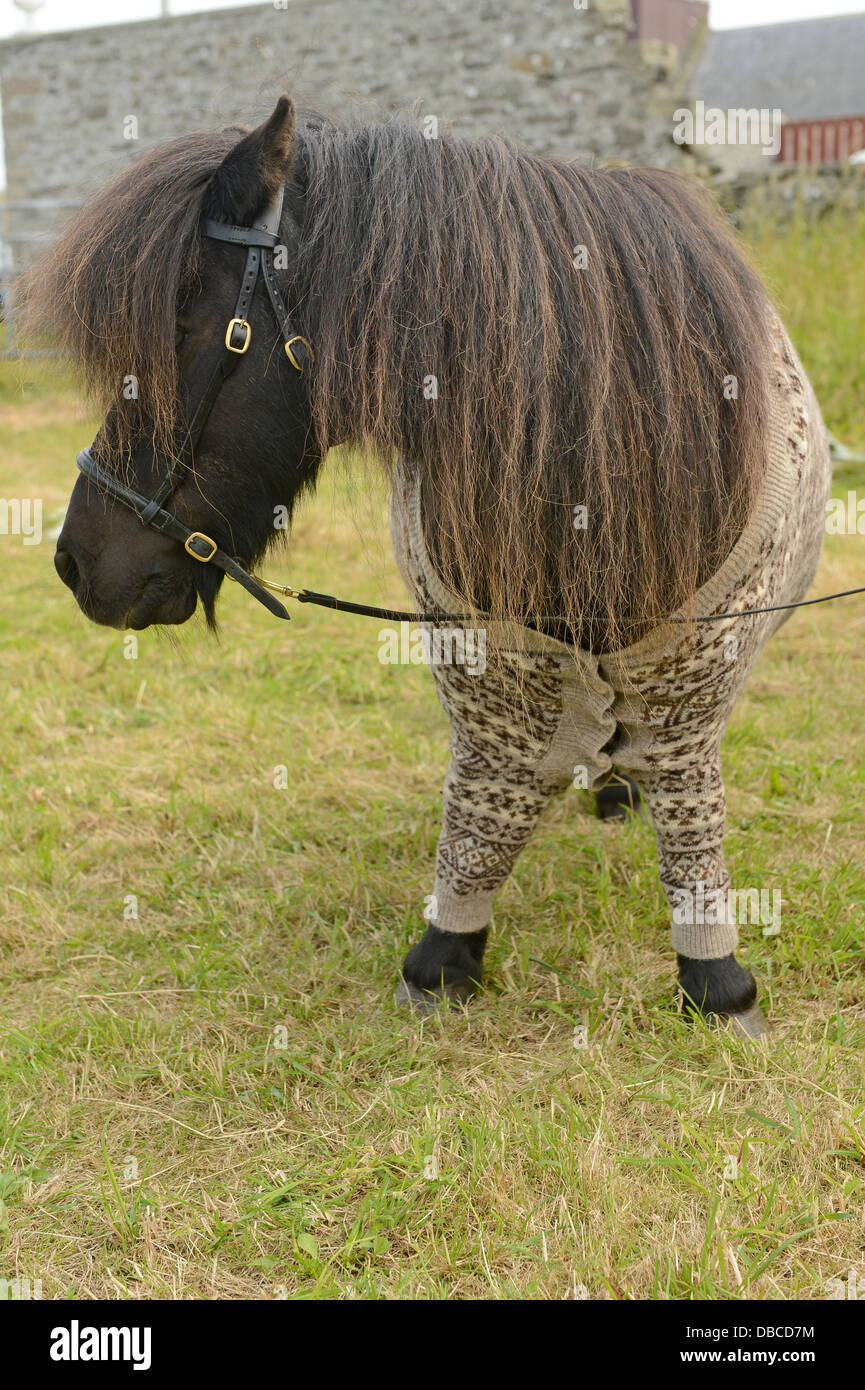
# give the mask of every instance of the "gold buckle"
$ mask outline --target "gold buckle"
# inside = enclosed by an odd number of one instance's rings
[[[307,339],[299,335],[295,335],[285,343],[285,352],[290,362],[299,373],[303,374],[303,366],[297,359],[291,349],[291,344],[295,342],[302,342],[306,348],[312,362],[315,362],[315,355],[311,346]]]
[[[242,355],[248,350],[251,340],[251,325],[244,319],[237,317],[233,317],[228,324],[225,336],[225,345],[228,350]],[[245,330],[245,340],[242,347],[234,347],[231,341],[232,332],[236,326]]]
[[[217,552],[218,548],[217,543],[203,533],[197,531],[190,534],[184,542],[184,549],[190,556],[203,563],[209,562]],[[191,544],[196,539],[204,541],[212,547],[210,554],[204,556],[199,554],[191,548]]]
[[[236,563],[244,569],[248,575],[264,588],[292,598],[297,598],[307,592],[303,589],[299,589],[289,585],[283,585],[267,579],[250,571],[241,559],[234,557]],[[239,582],[234,575],[227,572],[226,577],[235,582]]]

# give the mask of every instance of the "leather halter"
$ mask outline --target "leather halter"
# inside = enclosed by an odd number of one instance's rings
[[[163,506],[188,477],[206,424],[225,381],[231,376],[250,346],[252,330],[248,315],[260,272],[284,343],[285,354],[293,369],[300,374],[315,361],[311,344],[294,329],[275,278],[272,255],[277,243],[285,190],[283,186],[258,220],[248,227],[203,219],[203,233],[212,239],[247,247],[247,258],[233,316],[227,324],[222,352],[189,422],[182,447],[170,464],[152,499],[122,483],[92,457],[92,446],[81,451],[76,460],[80,472],[137,514],[142,523],[183,544],[187,553],[199,562],[214,564],[246,589],[275,616],[288,620],[289,612],[239,560],[225,553],[211,537],[188,527]]]

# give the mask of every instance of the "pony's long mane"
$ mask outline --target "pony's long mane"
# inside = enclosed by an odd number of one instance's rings
[[[660,170],[588,169],[523,153],[499,139],[426,138],[411,126],[388,124],[347,131],[325,131],[308,146],[307,222],[301,242],[300,284],[309,297],[318,363],[313,385],[314,414],[324,443],[350,437],[388,458],[401,449],[421,472],[426,528],[443,579],[466,601],[501,616],[561,614],[583,640],[592,635],[611,645],[636,638],[652,617],[668,615],[720,566],[743,528],[763,472],[768,346],[765,293],[716,216],[686,180]]]
[[[742,531],[764,472],[770,337],[765,293],[715,213],[690,182],[660,170],[588,169],[526,154],[500,139],[427,138],[397,121],[349,128],[322,123],[300,128],[298,178],[306,209],[290,309],[316,347],[309,395],[319,444],[352,441],[390,464],[400,450],[421,476],[428,538],[443,580],[465,602],[502,617],[560,613],[578,640],[632,641],[654,621],[681,607],[720,565]],[[156,437],[167,440],[175,424],[177,388],[172,347],[176,303],[194,272],[203,188],[240,133],[236,129],[175,140],[127,169],[83,211],[30,281],[30,317],[76,356],[100,402],[113,401],[126,374],[138,375]]]

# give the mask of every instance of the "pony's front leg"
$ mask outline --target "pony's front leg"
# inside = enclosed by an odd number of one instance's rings
[[[640,785],[657,835],[660,877],[673,914],[672,940],[677,956],[680,984],[686,1008],[726,1027],[740,1036],[758,1037],[769,1027],[756,1001],[757,989],[753,976],[735,958],[739,931],[731,905],[730,880],[722,850],[726,811],[719,751],[715,749],[692,762],[639,772]]]
[[[460,1004],[478,990],[494,894],[505,881],[545,807],[571,780],[574,770],[553,750],[562,717],[562,663],[535,655],[509,664],[505,655],[500,666],[472,676],[463,666],[432,666],[439,696],[451,724],[451,756],[444,787],[443,823],[437,849],[435,883],[424,913],[430,925],[404,961],[398,999],[431,1010],[444,999]]]

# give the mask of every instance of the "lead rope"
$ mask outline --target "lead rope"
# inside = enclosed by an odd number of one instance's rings
[[[262,587],[298,601],[339,611],[396,622],[432,623],[436,624],[474,622],[473,616],[468,614],[417,613],[359,604],[330,595],[277,583],[258,576],[253,576]],[[823,603],[848,596],[865,593],[865,585],[843,591],[791,603],[699,616],[693,619],[685,617],[673,617],[659,620],[658,627],[669,623],[686,624],[692,621],[711,622],[791,610]],[[520,621],[522,625],[535,629],[539,623],[566,622],[564,618],[540,615],[533,619]],[[490,617],[479,613],[478,617]]]

